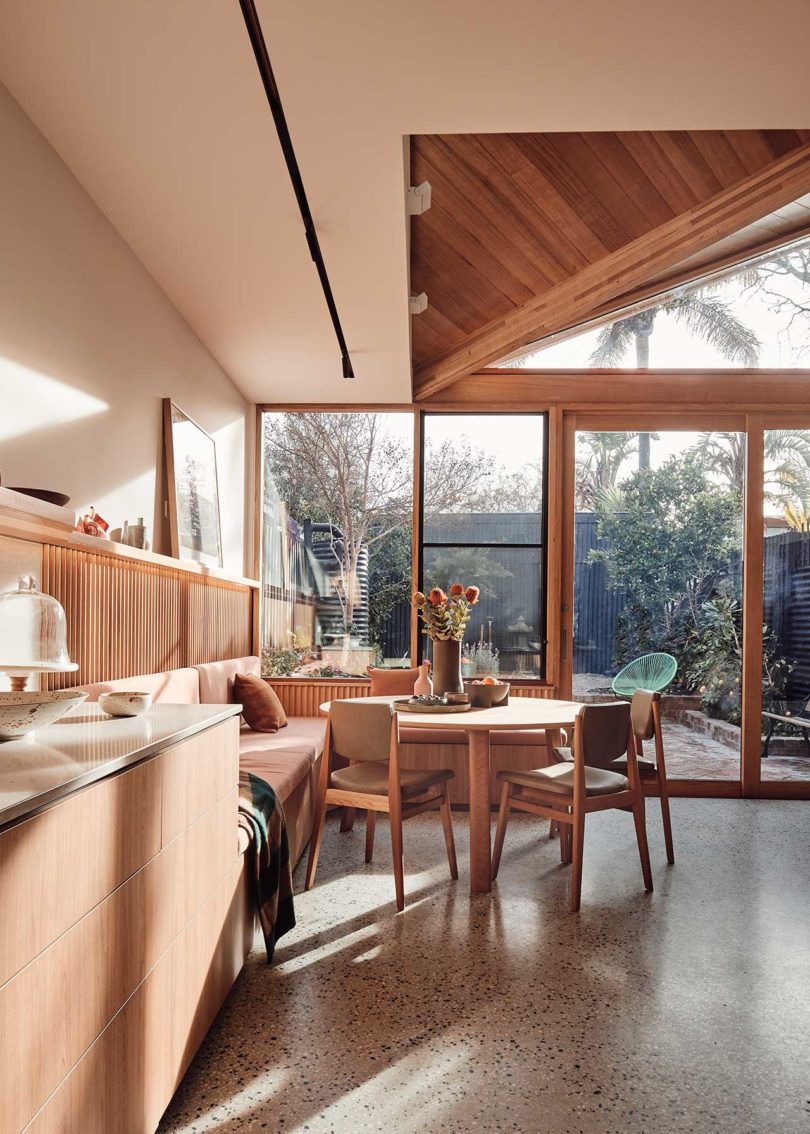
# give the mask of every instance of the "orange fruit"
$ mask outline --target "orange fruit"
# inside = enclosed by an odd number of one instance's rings
[[[488,685],[494,685],[498,683],[495,678],[489,675],[483,679],[483,684]]]

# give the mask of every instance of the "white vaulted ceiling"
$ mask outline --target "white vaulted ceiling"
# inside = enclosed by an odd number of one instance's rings
[[[339,356],[237,0],[3,0],[0,10],[0,77],[245,395],[256,402],[410,401],[411,391],[404,137],[413,133],[587,130],[800,128],[809,125],[810,77],[805,62],[810,13],[806,0],[761,5],[687,0],[677,5],[625,0],[562,4],[523,0],[394,3],[383,0],[259,0],[258,8],[357,379],[342,381]]]

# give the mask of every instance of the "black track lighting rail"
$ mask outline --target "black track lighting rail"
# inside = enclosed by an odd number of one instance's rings
[[[307,243],[313,260],[315,264],[341,353],[343,378],[355,378],[352,365],[309,205],[267,48],[254,0],[239,0],[240,5],[283,153],[304,226]]]

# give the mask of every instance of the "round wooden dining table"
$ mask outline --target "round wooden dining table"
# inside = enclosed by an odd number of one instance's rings
[[[491,804],[490,779],[490,733],[498,731],[541,729],[545,731],[549,763],[555,762],[552,750],[562,743],[561,730],[572,728],[576,717],[582,708],[582,703],[544,698],[510,696],[507,704],[488,709],[473,709],[459,713],[421,713],[403,710],[400,714],[400,723],[412,728],[463,730],[467,735],[469,769],[470,817],[470,890],[473,895],[491,891]],[[390,696],[363,699],[392,703],[403,698]],[[328,714],[330,702],[320,705],[322,713]]]

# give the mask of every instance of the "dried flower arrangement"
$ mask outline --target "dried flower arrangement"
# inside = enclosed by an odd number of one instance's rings
[[[471,586],[466,587],[459,583],[453,583],[446,594],[440,587],[433,588],[427,596],[421,592],[414,593],[413,601],[424,624],[422,632],[435,641],[463,641],[465,628],[470,618],[472,608],[479,600],[479,587]]]

